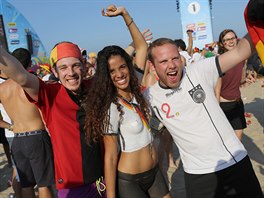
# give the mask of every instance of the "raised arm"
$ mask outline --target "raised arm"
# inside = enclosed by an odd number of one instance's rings
[[[131,35],[135,48],[136,51],[135,62],[140,69],[143,70],[144,70],[146,62],[147,54],[147,49],[148,47],[146,42],[143,36],[136,25],[132,18],[124,7],[116,7],[115,5],[111,5],[107,7],[106,10],[102,10],[103,17],[104,16],[112,17],[121,15],[122,16]]]
[[[26,70],[24,68],[20,62],[17,59],[7,52],[2,48],[0,48],[0,70],[1,70],[10,78],[16,82],[23,87],[24,90],[35,100],[37,100],[37,96],[39,88],[39,81],[37,77],[35,75],[31,74]]]
[[[145,29],[142,33],[142,34],[144,38],[147,43],[150,42],[151,42],[152,38],[153,40],[152,31],[151,33],[150,29]],[[135,51],[135,47],[133,42],[132,41],[126,49],[125,47],[125,50],[131,57]]]
[[[241,62],[249,58],[251,54],[255,51],[255,47],[251,39],[247,33],[238,43],[236,47],[233,49],[220,55],[219,56],[219,61],[221,69],[223,73],[227,71],[235,66]]]
[[[193,39],[192,35],[193,31],[191,30],[187,30],[187,32],[186,32],[188,36],[188,45],[186,50],[191,57],[192,57],[193,53],[192,51],[193,47]]]

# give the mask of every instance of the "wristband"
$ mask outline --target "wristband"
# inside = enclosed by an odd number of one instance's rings
[[[131,20],[127,25],[128,28],[133,22],[134,22],[132,17]]]

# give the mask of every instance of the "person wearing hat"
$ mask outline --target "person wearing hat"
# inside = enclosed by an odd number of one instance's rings
[[[96,66],[97,54],[95,52],[91,52],[88,54],[87,65],[87,78],[91,78],[93,75],[94,77],[94,75],[96,71]]]
[[[22,86],[27,96],[28,100],[36,105],[40,110],[50,134],[54,156],[55,178],[56,187],[58,190],[58,198],[68,198],[72,197],[85,198],[91,197],[96,198],[101,196],[104,197],[105,186],[102,181],[103,171],[103,162],[101,154],[102,150],[100,142],[87,144],[84,137],[83,127],[85,114],[80,105],[83,96],[92,81],[87,80],[83,80],[83,58],[79,48],[75,43],[63,41],[55,45],[50,54],[50,60],[52,71],[56,77],[60,80],[60,83],[46,83],[34,75],[26,71],[18,61],[2,48],[1,50],[0,69],[5,71],[8,76]]]
[[[51,69],[54,74],[60,81],[59,83],[46,84],[40,79],[24,70],[19,62],[3,49],[0,49],[0,69],[3,69],[7,75],[23,87],[28,97],[28,100],[37,105],[41,112],[44,120],[49,130],[52,142],[54,156],[55,176],[55,180],[59,198],[92,198],[105,197],[105,185],[103,179],[103,162],[101,142],[86,141],[84,130],[84,125],[85,113],[81,105],[84,96],[87,90],[91,86],[92,80],[88,79],[83,79],[83,58],[79,48],[75,43],[65,41],[56,44],[50,54]],[[126,24],[131,23],[127,18],[123,17]],[[111,16],[119,16],[120,14],[116,13]],[[144,49],[145,56],[146,56],[145,47]],[[140,47],[139,51],[143,51]]]
[[[96,67],[96,63],[97,55],[95,52],[90,52],[88,55],[88,61],[92,66]]]
[[[42,64],[40,65],[42,76],[43,74],[42,80],[44,81],[48,81],[51,74],[51,69],[49,64],[45,63],[46,64]]]
[[[87,79],[91,77],[95,74],[95,69],[93,65],[88,62],[89,56],[87,56],[87,52],[86,49],[80,48],[83,59],[84,68],[83,66],[84,74],[84,78]]]

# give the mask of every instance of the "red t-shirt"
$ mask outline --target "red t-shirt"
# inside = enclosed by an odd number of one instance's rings
[[[73,95],[69,94],[65,87],[58,83],[54,84],[46,84],[40,80],[40,84],[38,96],[38,101],[34,101],[28,96],[29,100],[37,105],[41,111],[45,122],[50,134],[51,138],[54,156],[55,173],[56,185],[57,189],[70,188],[80,186],[84,184],[93,182],[101,176],[103,175],[103,160],[101,156],[101,147],[99,143],[95,144],[94,142],[89,148],[85,142],[83,127],[85,113],[79,107],[79,106],[74,100]],[[83,84],[86,88],[89,83],[84,81]]]
[[[243,61],[233,68],[227,71],[223,77],[222,78],[222,84],[221,91],[220,95],[224,98],[228,100],[231,100],[238,99],[241,97],[240,86],[242,76],[242,72],[245,62]]]

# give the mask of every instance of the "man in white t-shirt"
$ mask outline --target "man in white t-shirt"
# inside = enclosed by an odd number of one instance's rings
[[[252,167],[250,160],[244,147],[235,135],[231,126],[219,106],[214,94],[214,87],[219,76],[226,71],[249,57],[252,51],[252,43],[250,38],[246,36],[235,49],[220,56],[202,60],[191,64],[187,67],[183,67],[177,47],[173,40],[165,38],[158,39],[149,46],[148,53],[150,64],[155,67],[159,81],[144,93],[157,117],[160,121],[168,130],[171,134],[179,150],[183,164],[185,174],[186,192],[188,198],[201,198],[226,197],[228,196],[244,198],[249,197],[263,197],[260,186]]]
[[[200,52],[199,48],[195,47],[193,51],[192,60],[194,62],[196,62],[202,59],[203,59],[203,58]]]
[[[192,58],[192,54],[193,40],[192,35],[193,31],[191,30],[187,30],[187,33],[186,31],[188,38],[188,45],[187,49],[186,46],[185,42],[181,39],[176,39],[174,40],[178,48],[178,52],[181,53],[179,54],[185,58],[185,66],[186,66],[190,65],[193,60]]]

